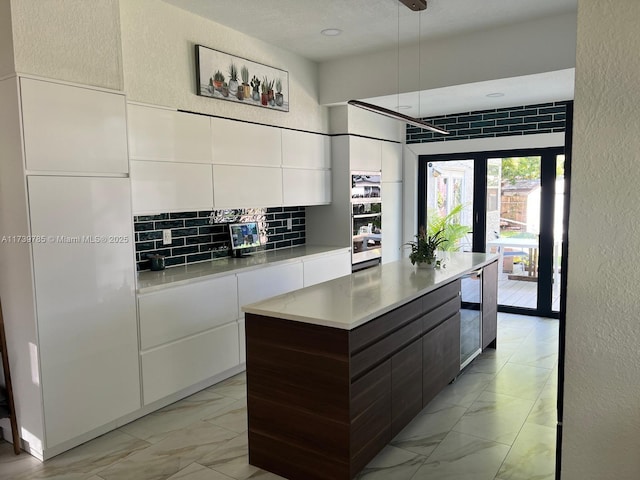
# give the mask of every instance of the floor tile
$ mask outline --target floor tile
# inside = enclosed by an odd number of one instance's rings
[[[238,434],[206,422],[199,422],[172,434],[160,442],[117,463],[98,473],[105,480],[161,480],[173,475],[192,463],[209,454],[236,436]]]
[[[234,403],[234,399],[206,390],[199,392],[121,427],[119,430],[151,443],[158,443],[175,431],[178,431]]]
[[[438,410],[432,409],[426,413],[421,414],[406,427],[392,440],[391,445],[406,450],[426,456],[430,455],[445,437],[466,411],[465,407],[449,405],[443,405]]]
[[[509,446],[456,432],[450,432],[439,446],[416,473],[412,480],[493,480],[509,450]]]
[[[246,376],[245,371],[209,388],[207,390],[226,397],[230,397],[238,400],[246,398]]]
[[[439,402],[443,402],[449,404],[467,407],[471,405],[493,379],[495,375],[470,371],[462,374],[451,384],[438,395],[435,400]]]
[[[526,365],[515,364],[510,361],[501,369],[499,373],[486,387],[486,391],[500,393],[516,397],[533,400],[537,399],[542,389],[548,380],[551,373],[551,369],[542,368]]]
[[[484,392],[472,405],[453,428],[454,431],[505,444],[511,445],[517,436],[534,404],[532,401],[492,392]]]
[[[418,469],[427,458],[424,456],[391,446],[387,446],[368,464],[356,478],[359,480],[407,480],[411,479]]]
[[[499,478],[505,480],[553,480],[555,475],[555,438],[556,432],[554,428],[526,423],[518,436],[498,473]]]
[[[16,480],[57,479],[87,479],[104,469],[115,463],[149,447],[149,443],[116,430],[61,454],[40,464],[38,468],[20,476],[12,477]]]
[[[245,399],[235,401],[231,404],[222,408],[211,416],[207,416],[204,420],[227,429],[240,433],[244,432],[248,429],[247,422],[247,403]]]
[[[20,455],[15,455],[13,451],[13,445],[0,439],[0,480],[12,480],[25,473],[31,471],[40,467],[41,462],[32,456],[22,451]]]
[[[537,342],[530,344],[526,344],[509,358],[509,362],[550,369],[554,368],[558,360],[558,345],[552,342]]]
[[[171,476],[166,480],[233,480],[232,478],[198,464],[195,462]]]

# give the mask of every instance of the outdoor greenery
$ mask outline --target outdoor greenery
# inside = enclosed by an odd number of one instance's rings
[[[445,216],[439,215],[436,209],[429,209],[428,214],[428,218],[427,235],[434,236],[441,232],[442,242],[439,248],[443,251],[456,251],[460,248],[459,241],[472,231],[470,228],[460,223],[460,215],[465,206],[464,204],[458,204]]]
[[[540,157],[516,157],[514,158],[502,158],[502,180],[512,185],[521,180],[540,180],[540,168],[541,162]]]

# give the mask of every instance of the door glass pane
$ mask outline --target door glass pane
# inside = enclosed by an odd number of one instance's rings
[[[552,311],[558,312],[560,308],[561,258],[563,235],[563,216],[565,193],[565,172],[564,168],[565,160],[565,155],[558,155],[556,158],[556,176],[554,206],[554,237],[553,260],[553,279],[552,302]]]
[[[527,308],[537,308],[537,296],[541,185],[540,180],[541,156],[530,157],[496,158],[488,159],[487,170],[487,198],[486,229],[487,251],[500,253],[499,268],[498,304],[502,305]]]
[[[448,161],[429,162],[427,172],[427,195],[426,204],[428,233],[432,235],[441,229],[446,240],[440,248],[447,251],[472,251],[472,231],[474,176],[474,160],[456,160]]]

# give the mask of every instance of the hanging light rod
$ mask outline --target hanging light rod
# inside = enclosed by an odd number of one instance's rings
[[[400,0],[403,4],[409,8],[414,11],[419,11],[426,10],[427,6],[427,1],[425,0]]]
[[[379,106],[357,100],[349,100],[347,103],[354,106],[376,113],[398,120],[399,120],[411,125],[445,135],[448,135],[450,132],[438,127],[410,116]]]

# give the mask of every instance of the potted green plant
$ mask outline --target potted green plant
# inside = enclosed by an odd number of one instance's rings
[[[283,102],[284,98],[282,92],[282,83],[281,79],[277,79],[275,85],[276,91],[275,98],[275,102],[277,106],[283,106]]]
[[[235,64],[232,62],[229,67],[229,85],[228,83],[229,90],[230,95],[236,95],[238,88],[238,70]]]
[[[438,248],[445,240],[442,236],[443,232],[439,231],[433,235],[429,235],[423,226],[420,226],[419,233],[415,236],[417,241],[408,242],[406,245],[411,247],[411,253],[408,257],[413,265],[417,264],[418,268],[434,268],[440,265],[436,258],[436,251]]]
[[[213,85],[214,85],[216,89],[221,89],[223,84],[225,80],[224,76],[220,70],[219,70],[217,71],[216,71],[213,77]]]
[[[242,85],[244,92],[244,98],[249,98],[251,95],[251,90],[249,82],[249,72],[247,67],[246,66],[242,66],[241,71]]]
[[[252,96],[253,100],[258,101],[260,101],[260,95],[259,88],[261,84],[260,80],[254,75],[251,81],[252,91]]]
[[[443,242],[440,248],[441,251],[458,251],[461,246],[461,242],[467,235],[471,233],[471,229],[467,226],[460,223],[460,219],[463,209],[467,206],[464,204],[458,204],[447,214],[443,216],[438,213],[435,209],[429,209],[427,216],[428,220],[427,234],[432,235],[441,230],[442,234]]]
[[[222,89],[221,87],[221,92],[224,97],[228,97],[229,95],[229,88],[227,82],[223,82]]]

